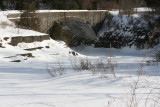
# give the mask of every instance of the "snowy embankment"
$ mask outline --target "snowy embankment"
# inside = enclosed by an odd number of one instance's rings
[[[5,46],[6,45],[11,42],[11,38],[13,37],[17,37],[21,36],[25,37],[32,36],[43,36],[48,35],[43,33],[42,33],[31,30],[24,29],[18,28],[17,28],[15,24],[8,19],[7,16],[8,13],[6,12],[0,12],[0,43],[4,48]],[[6,38],[8,39],[5,39]]]
[[[18,28],[15,25],[15,24],[8,19],[7,16],[6,12],[0,12],[0,18],[1,16],[0,23],[0,42],[4,48],[0,48],[2,52],[1,53],[1,59],[7,59],[3,57],[11,57],[8,59],[11,60],[12,58],[15,59],[17,58],[13,57],[10,56],[16,56],[16,54],[26,53],[30,53],[26,50],[23,49],[30,49],[38,47],[42,47],[48,49],[44,46],[49,46],[50,50],[53,50],[50,52],[46,54],[58,54],[60,53],[61,55],[66,54],[68,55],[69,51],[73,51],[71,49],[67,48],[65,48],[65,43],[61,42],[58,42],[51,39],[50,40],[46,40],[42,42],[26,43],[20,43],[16,46],[15,47],[8,44],[10,41],[12,37],[16,37],[21,36],[25,37],[30,36],[37,36],[48,35],[43,33],[42,33],[31,30],[24,29]],[[40,56],[41,53],[35,52],[35,56]],[[6,40],[5,39],[6,37],[10,39]],[[41,58],[43,59],[45,60],[45,58]],[[48,60],[48,59],[46,60],[47,62]],[[33,53],[34,55],[34,50]]]
[[[0,26],[0,36],[2,44],[6,48],[0,48],[0,106],[3,107],[109,107],[128,107],[134,105],[140,107],[153,107],[151,106],[159,107],[160,97],[160,71],[160,67],[159,63],[145,63],[152,59],[151,54],[151,50],[136,50],[134,47],[130,48],[115,49],[95,48],[91,46],[87,47],[82,46],[75,49],[78,53],[78,56],[74,56],[68,52],[73,51],[67,47],[63,42],[51,40],[46,40],[42,42],[26,43],[19,43],[18,46],[12,46],[7,44],[3,38],[5,35],[1,35],[1,31],[2,32],[6,33],[6,36],[13,36],[18,35],[16,27],[14,31],[14,24],[7,19],[5,15],[2,15],[6,21],[13,29],[3,28],[1,23]],[[110,73],[98,73],[97,75],[93,75],[89,70],[79,71],[73,70],[71,63],[73,61],[81,62],[81,59],[86,58],[91,61],[95,63],[99,60],[106,61],[111,55],[112,61],[116,62],[114,69],[115,74],[116,78]],[[65,69],[65,74],[60,76],[52,77],[48,74],[47,70],[50,66],[51,64],[54,68],[61,66]],[[23,56],[19,54],[25,54],[27,53],[31,53],[33,57]],[[26,49],[36,48],[34,47],[43,47],[42,49],[32,50],[23,50]],[[22,62],[9,62],[14,60],[19,60]],[[34,35],[33,30],[29,34]],[[49,45],[49,48],[44,47]],[[140,73],[141,71],[141,75],[136,75]]]
[[[160,31],[156,28],[158,28],[157,23],[159,22],[157,22],[160,18],[160,16],[158,15],[154,15],[150,14],[151,9],[141,8],[136,8],[137,12],[136,13],[127,15],[121,14],[120,15],[118,10],[112,11],[110,11],[110,14],[109,14],[104,22],[103,26],[98,35],[99,36],[99,40],[96,44],[96,47],[107,47],[109,48],[111,42],[111,46],[115,48],[120,48],[128,46],[129,47],[134,46],[138,48],[139,49],[150,48],[148,47],[152,48],[157,45],[159,44],[160,38]],[[143,11],[144,10],[146,11]]]
[[[8,37],[23,36],[34,36],[32,35],[36,36],[41,35],[46,35],[46,34],[38,32],[31,30],[24,29],[18,28],[16,27],[14,23],[10,21],[7,17],[7,12],[0,12],[0,26],[1,24],[0,29],[1,34],[0,35],[1,39],[4,37]]]

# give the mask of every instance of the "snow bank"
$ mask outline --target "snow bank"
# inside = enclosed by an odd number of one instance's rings
[[[35,36],[44,35],[48,35],[43,33],[42,33],[31,30],[21,29],[22,28],[17,28],[14,23],[10,21],[7,17],[7,13],[5,12],[0,12],[0,37],[1,39],[5,37],[9,37],[22,36]]]
[[[139,7],[137,8],[133,8],[133,12],[134,11],[138,13],[145,12],[155,11],[153,9],[146,7]],[[119,10],[117,9],[113,9],[109,11],[110,13],[114,15],[118,15],[119,14]]]
[[[7,27],[7,25],[14,26],[14,23],[12,22],[8,19],[6,14],[2,12],[0,12],[0,27],[4,26],[5,23]]]
[[[141,12],[146,12],[153,11],[153,9],[146,7],[137,7],[139,8],[134,8],[134,11]]]

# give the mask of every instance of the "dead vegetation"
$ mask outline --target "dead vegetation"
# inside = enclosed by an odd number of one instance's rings
[[[69,58],[70,64],[71,66],[69,68],[74,70],[76,72],[80,72],[87,71],[91,73],[92,75],[96,75],[100,77],[101,78],[109,78],[112,74],[111,78],[112,77],[116,78],[115,70],[114,70],[116,65],[117,67],[117,62],[115,61],[113,61],[112,57],[98,58],[94,59],[90,59],[87,57],[83,57],[73,56]],[[46,70],[47,70],[48,74],[52,77],[60,76],[66,74],[67,69],[64,66],[63,62],[59,62],[59,61],[55,64],[49,65]]]
[[[55,65],[52,65],[48,66],[46,70],[47,70],[48,74],[52,77],[62,76],[62,75],[66,74],[66,71],[63,65],[64,64],[58,61],[59,62]]]
[[[74,59],[70,59],[71,65],[73,69],[74,70],[79,72],[82,71],[88,71],[94,75],[99,75],[100,73],[100,77],[107,77],[107,74],[113,74],[114,77],[116,77],[115,71],[114,69],[117,64],[117,63],[113,61],[111,57],[102,58],[94,59],[88,59],[87,57],[78,59],[77,57],[74,57]]]

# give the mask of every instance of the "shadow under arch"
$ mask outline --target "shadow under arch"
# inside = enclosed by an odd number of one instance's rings
[[[52,39],[57,40],[61,40],[65,42],[68,46],[72,47],[81,45],[82,43],[87,44],[91,44],[96,40],[96,36],[90,24],[85,20],[81,18],[77,17],[61,17],[52,23],[54,24],[49,28],[48,33]]]

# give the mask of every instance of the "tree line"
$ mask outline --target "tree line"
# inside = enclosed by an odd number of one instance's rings
[[[27,2],[30,3],[34,4],[34,7],[31,8],[40,9],[81,9],[81,4],[80,2],[82,1],[78,0],[0,0],[0,9],[3,10],[25,10],[26,8],[25,6]]]
[[[33,7],[31,8],[38,9],[114,9],[124,9],[131,8],[139,6],[146,5],[149,7],[153,8],[157,10],[159,10],[160,6],[160,1],[158,0],[0,0],[0,10],[25,10],[26,8],[25,6],[26,2],[29,2],[29,4],[31,3]],[[93,6],[99,6],[95,8]]]

